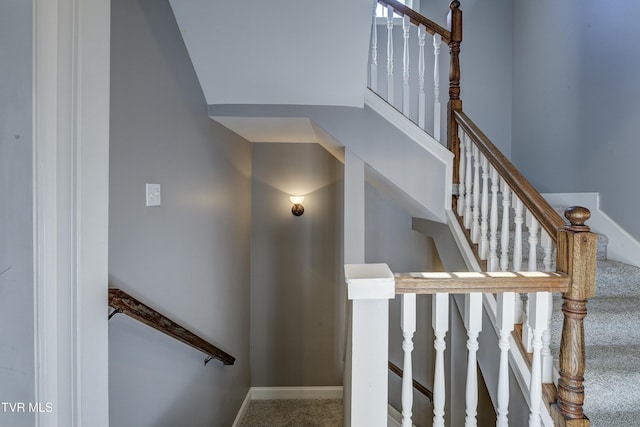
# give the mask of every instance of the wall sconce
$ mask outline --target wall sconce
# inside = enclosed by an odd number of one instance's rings
[[[291,210],[293,215],[296,216],[301,216],[304,212],[304,206],[303,208],[302,203],[304,200],[304,196],[290,196],[290,200],[293,205]]]

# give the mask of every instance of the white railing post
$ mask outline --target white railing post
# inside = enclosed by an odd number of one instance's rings
[[[457,214],[464,219],[465,207],[465,201],[466,203],[465,194],[465,184],[466,174],[465,176],[466,161],[465,163],[466,158],[465,153],[468,142],[466,135],[460,127],[458,132],[460,143],[460,154],[461,152],[459,163],[459,180],[457,208]]]
[[[410,18],[406,14],[403,18],[403,89],[403,96],[402,113],[408,118],[410,114],[410,96],[409,73],[410,58],[409,57],[409,47],[410,25]]]
[[[510,348],[510,343],[509,338],[514,328],[514,316],[515,292],[506,292],[497,294],[497,321],[500,335],[499,340],[500,356],[497,395],[497,413],[496,427],[508,427],[509,384],[509,368],[508,355]]]
[[[393,61],[393,29],[394,25],[393,16],[393,9],[390,5],[387,8],[387,99],[388,103],[393,105],[394,101]]]
[[[502,271],[507,271],[509,264],[509,237],[510,223],[509,225],[510,217],[510,188],[506,182],[502,180],[502,204],[503,208],[501,230],[501,246],[500,267]]]
[[[548,292],[539,292],[537,293],[532,293],[529,299],[529,311],[528,315],[529,321],[532,331],[532,365],[530,385],[530,406],[529,427],[541,427],[541,422],[540,414],[542,401],[542,364],[541,360],[542,338],[543,333],[547,329],[548,319],[549,303]]]
[[[351,321],[345,372],[345,426],[357,427],[362,426],[387,427],[388,383],[388,348],[389,300],[395,297],[395,282],[393,274],[386,264],[345,264],[345,273],[348,298],[351,302]]]
[[[435,359],[433,395],[433,410],[434,414],[433,421],[433,427],[444,427],[445,389],[445,377],[444,354],[446,347],[445,339],[449,324],[449,294],[442,293],[432,295],[432,325],[435,337],[434,346],[436,354]]]
[[[466,399],[466,408],[465,427],[474,427],[478,424],[476,419],[478,399],[477,364],[477,352],[479,347],[477,339],[482,327],[482,293],[471,293],[465,295],[465,315],[464,322],[468,337],[467,343],[468,355],[467,372],[465,393]]]
[[[524,221],[523,216],[523,202],[517,197],[515,193],[513,193],[514,222],[515,226],[514,244],[512,261],[513,263],[513,271],[522,271],[522,225]],[[515,315],[515,322],[523,324],[523,331],[526,320],[524,314],[524,301],[526,301],[527,295],[525,294],[520,294],[516,296]]]
[[[491,197],[490,218],[490,222],[489,226],[490,230],[488,266],[488,271],[498,271],[499,267],[499,261],[497,252],[498,248],[498,200],[499,178],[498,171],[492,166],[490,167],[491,173]]]
[[[481,260],[486,260],[488,256],[489,244],[488,238],[489,214],[489,198],[488,181],[490,176],[489,167],[489,163],[485,155],[481,155],[481,165],[482,171],[481,175],[482,179],[481,202],[480,236],[480,240],[478,248],[479,255]]]
[[[474,165],[473,185],[472,189],[473,195],[473,204],[471,238],[472,243],[478,243],[480,239],[480,167],[480,153],[478,148],[474,143],[473,148]]]
[[[377,7],[378,3],[374,3],[371,35],[371,49],[370,53],[371,57],[370,70],[370,87],[373,91],[377,93],[378,88],[377,81],[378,68],[377,55],[377,24],[376,20],[377,16]]]
[[[418,47],[419,45],[418,69],[418,124],[421,129],[425,130],[426,126],[426,112],[425,83],[425,49],[426,27],[423,25],[418,25]]]
[[[401,397],[402,407],[402,427],[412,427],[413,387],[412,358],[413,344],[412,339],[416,329],[416,294],[403,294],[401,297],[401,326],[403,337],[402,349],[404,354]]]
[[[440,58],[441,36],[438,34],[434,34],[433,38],[434,56],[434,128],[434,138],[438,141],[440,141],[441,131],[441,109],[439,93],[440,89],[439,77],[439,62]]]
[[[473,145],[466,133],[463,134],[466,141],[465,148],[466,163],[465,182],[465,192],[466,190],[465,202],[464,225],[465,229],[470,229],[472,226],[472,196],[473,188],[472,165],[472,157],[473,153],[472,146]]]

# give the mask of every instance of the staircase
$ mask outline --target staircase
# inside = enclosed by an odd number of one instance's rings
[[[354,350],[347,365],[359,371],[345,373],[351,395],[346,400],[347,420],[354,413],[377,422],[351,421],[354,427],[386,424],[386,406],[359,401],[372,389],[386,389],[386,357],[378,357],[376,351],[386,351],[385,317],[370,316],[377,309],[384,314],[386,300],[402,292],[404,349],[411,354],[414,327],[404,313],[413,311],[415,293],[432,293],[436,357],[435,391],[444,396],[445,384],[461,379],[451,372],[444,378],[444,336],[449,330],[449,303],[459,311],[456,319],[464,324],[467,349],[466,424],[475,426],[477,402],[476,354],[481,322],[485,322],[483,332],[493,330],[500,353],[498,357],[477,354],[481,366],[489,360],[499,367],[498,384],[492,395],[498,414],[498,425],[506,426],[510,397],[527,401],[530,426],[568,425],[590,425],[582,410],[581,378],[584,372],[586,388],[585,413],[598,425],[629,425],[636,416],[636,402],[630,397],[615,414],[604,398],[612,387],[609,378],[619,376],[632,384],[614,393],[628,396],[635,376],[611,370],[609,360],[619,360],[618,367],[635,360],[640,343],[632,339],[637,326],[618,327],[635,309],[639,294],[629,291],[626,280],[633,276],[633,284],[640,282],[637,271],[606,260],[598,260],[598,287],[606,292],[593,299],[584,337],[581,332],[582,318],[569,310],[561,311],[559,297],[549,306],[549,292],[562,293],[573,301],[580,312],[593,293],[591,247],[597,237],[583,224],[589,213],[575,211],[568,226],[462,111],[459,58],[462,37],[462,13],[456,0],[452,1],[448,29],[441,27],[394,0],[379,0],[389,9],[385,18],[373,16],[369,62],[369,87],[362,110],[352,88],[361,86],[353,79],[349,85],[349,96],[338,103],[344,107],[261,105],[248,104],[312,104],[296,97],[302,89],[279,88],[291,97],[275,101],[267,95],[237,100],[231,87],[203,87],[210,104],[220,95],[229,105],[209,105],[209,115],[242,135],[242,128],[266,118],[276,120],[293,118],[307,120],[315,140],[337,153],[345,163],[346,200],[352,200],[348,189],[353,175],[363,183],[365,168],[371,168],[418,216],[445,223],[452,229],[470,270],[486,271],[479,281],[461,280],[466,295],[449,299],[450,290],[438,289],[433,275],[389,277],[388,271],[376,267],[371,276],[366,269],[352,269],[356,275],[347,274],[354,307],[353,324],[370,326],[373,320],[380,328],[365,337],[366,348],[375,347],[375,351]],[[191,30],[204,24],[182,29],[193,60],[202,82],[216,73],[198,63],[202,57],[217,58],[198,39],[208,39]],[[450,48],[449,103],[445,111],[439,100],[441,43]],[[517,276],[511,288],[498,288],[499,276],[489,274],[502,270],[555,271],[559,273],[536,276],[542,280],[528,280],[526,275]],[[425,83],[425,50],[427,33],[433,35],[433,86]],[[558,356],[562,345],[565,358],[557,363],[561,378],[560,396],[555,396],[556,387],[551,380],[552,353]],[[520,354],[513,344],[514,313],[523,331],[524,348],[533,354]],[[445,398],[434,398],[434,425],[443,425],[445,418]],[[403,385],[403,423],[410,426],[411,406],[406,381]],[[402,49],[402,72],[393,72],[393,48]],[[219,18],[232,34],[234,19],[226,19],[225,13],[200,13]],[[520,387],[509,390],[509,364],[517,373]],[[180,0],[171,1],[179,21],[199,18],[197,11],[188,19],[181,16]],[[356,219],[344,225],[347,234],[365,213],[355,208]],[[378,39],[378,19],[385,19],[386,39]],[[448,413],[459,418],[466,408],[446,406]],[[387,62],[378,61],[378,41],[387,51]],[[356,376],[366,377],[377,368],[374,380],[359,384]],[[408,45],[412,26],[417,26],[418,42]],[[584,338],[587,342],[587,370],[581,363]],[[626,268],[614,281],[605,272]],[[514,307],[514,292],[529,296]],[[230,65],[227,74],[253,67]],[[346,241],[362,241],[363,235],[346,235]],[[410,381],[411,361],[405,360],[404,369]],[[417,62],[417,73],[409,74],[408,65]],[[447,153],[439,144],[447,133]],[[270,87],[270,81],[256,85],[263,90]],[[510,228],[515,233],[511,244],[507,243]],[[346,249],[345,258],[360,257]],[[409,52],[418,51],[418,56],[409,61]],[[358,20],[349,24],[364,25],[357,10]],[[562,324],[571,331],[561,337]],[[419,281],[415,288],[401,286]],[[227,82],[225,78],[216,78],[213,83]],[[498,199],[506,209],[498,211]],[[367,357],[376,353],[375,363]],[[613,327],[611,319],[621,318]]]
[[[594,427],[638,426],[640,417],[640,268],[601,257],[597,262],[596,297],[589,300],[589,313],[585,320],[586,366],[585,375],[585,400],[584,409]],[[559,343],[562,321],[559,308],[562,303],[560,296],[554,296],[554,314],[552,320],[552,343]],[[557,356],[560,349],[553,347],[553,353]]]

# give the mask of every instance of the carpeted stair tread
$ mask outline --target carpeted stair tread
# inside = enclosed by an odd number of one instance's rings
[[[600,412],[590,416],[591,427],[631,427],[639,425],[640,415],[640,411],[632,411],[628,412]]]
[[[588,314],[584,321],[585,341],[587,345],[632,345],[640,342],[640,297],[597,297],[587,302]],[[562,301],[559,297],[555,297],[551,332],[554,349],[553,353],[557,354],[561,334],[562,318],[561,306]]]
[[[640,345],[610,346],[589,346],[585,349],[588,362],[585,374],[585,413],[592,414],[610,411],[612,407],[624,412],[640,410]]]
[[[596,291],[597,297],[604,296],[640,296],[640,268],[638,267],[611,260],[598,260],[597,264],[596,287]]]

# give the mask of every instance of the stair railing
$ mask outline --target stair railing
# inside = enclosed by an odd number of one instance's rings
[[[385,7],[385,14],[378,16],[376,6],[373,10],[369,68],[369,88],[396,108],[439,141],[441,137],[441,126],[442,106],[440,100],[440,60],[442,43],[451,44],[451,32],[410,8],[395,0],[378,0],[378,3]],[[401,29],[402,41],[402,74],[394,73],[394,48],[394,39],[398,37]],[[431,35],[433,50],[433,61],[428,64],[428,57],[425,53],[427,34]],[[432,87],[426,87],[427,66],[432,66]],[[384,44],[386,57],[379,61],[379,45]],[[386,24],[386,37],[382,37],[385,31],[378,28],[382,22]],[[402,86],[401,96],[397,96],[395,86]],[[432,105],[427,105],[426,100],[430,96],[433,100]],[[413,66],[416,54],[417,49],[417,66]],[[381,74],[386,74],[386,79],[378,79]],[[418,43],[411,43],[416,38]],[[399,15],[403,18],[394,18]]]
[[[236,362],[234,357],[197,335],[135,298],[120,289],[110,288],[108,292],[108,303],[110,307],[114,309],[109,316],[109,320],[117,313],[122,313],[167,335],[204,353],[208,356],[204,362],[205,367],[211,359],[217,359],[225,365],[232,365]]]
[[[385,264],[353,264],[345,266],[348,297],[352,302],[351,337],[347,355],[346,369],[350,384],[345,388],[347,407],[347,426],[386,426],[387,378],[389,299],[401,295],[401,325],[403,337],[402,347],[404,352],[402,394],[402,426],[411,426],[413,398],[411,379],[412,365],[413,335],[416,330],[416,294],[432,294],[432,325],[435,337],[434,344],[435,352],[433,398],[433,426],[445,426],[445,366],[444,362],[445,340],[449,327],[449,296],[464,294],[464,324],[467,334],[467,368],[465,402],[465,426],[473,426],[477,424],[478,386],[476,358],[479,347],[477,338],[482,326],[483,293],[497,293],[497,310],[501,317],[500,328],[501,337],[508,337],[513,329],[514,292],[532,293],[565,292],[570,288],[570,276],[564,273],[546,272],[478,272],[393,274]],[[509,398],[508,381],[500,381],[498,389],[497,425],[506,426]],[[534,299],[532,325],[537,336],[546,326],[546,305],[537,307]],[[540,425],[540,405],[531,404],[530,425]],[[540,391],[541,384],[533,368],[530,380],[532,389]],[[508,361],[501,357],[500,376],[508,379]],[[502,339],[499,344],[502,354],[506,354]]]
[[[551,384],[551,391],[544,394],[544,401],[551,411],[555,424],[588,426],[589,422],[583,413],[584,338],[583,327],[587,300],[595,295],[596,237],[585,224],[591,214],[584,208],[571,208],[565,212],[569,225],[557,213],[463,111],[460,93],[460,47],[462,40],[462,13],[459,0],[451,1],[446,29],[395,0],[377,0],[388,9],[384,17],[377,17],[374,9],[370,59],[370,88],[427,132],[431,131],[435,139],[440,140],[439,54],[441,40],[448,44],[450,56],[449,79],[449,100],[447,104],[447,146],[454,155],[452,212],[456,215],[483,270],[490,272],[505,271],[555,271],[569,275],[569,287],[563,294],[563,329],[561,342],[557,391],[552,383],[552,357],[549,347],[550,338],[549,323],[551,316],[551,293],[517,290],[519,279],[514,282],[514,321],[520,325],[522,345],[525,351],[532,354],[532,376],[539,379],[531,382],[529,401],[534,408],[543,394],[538,384]],[[428,106],[425,91],[425,33],[432,34],[434,41],[433,82],[433,117],[432,128],[426,122]],[[402,17],[402,101],[395,96],[394,57],[394,14]],[[379,85],[378,74],[384,64],[378,64],[378,24],[382,19],[387,23],[386,53],[386,90]],[[415,93],[410,90],[410,37],[412,25],[418,26],[417,102]],[[497,324],[508,323],[509,313],[498,310]],[[498,404],[498,425],[504,425],[505,408]],[[502,355],[509,351],[507,338],[500,335]],[[500,304],[504,304],[505,292],[497,296]],[[499,379],[499,386],[504,394],[503,379]],[[537,425],[535,418],[529,425]]]

